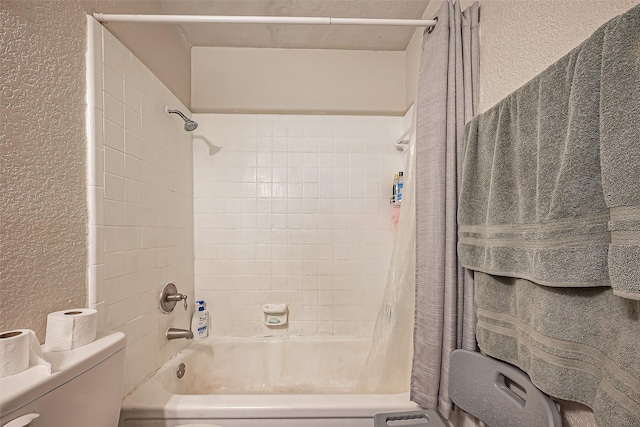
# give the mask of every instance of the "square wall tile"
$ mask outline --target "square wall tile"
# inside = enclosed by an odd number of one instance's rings
[[[194,119],[204,124],[197,130],[209,141],[219,141],[220,151],[211,155],[208,149],[194,149],[194,189],[196,292],[204,298],[215,298],[211,289],[233,296],[233,301],[221,305],[235,314],[221,319],[217,332],[234,335],[269,333],[262,323],[260,304],[285,302],[290,305],[291,324],[279,334],[332,334],[371,335],[371,313],[376,313],[382,297],[378,287],[385,281],[390,260],[389,240],[380,238],[384,230],[391,229],[389,200],[393,177],[404,157],[393,149],[393,141],[402,131],[402,118],[394,117],[198,114]],[[359,291],[334,295],[334,289]],[[368,290],[375,296],[366,299],[361,296]],[[259,289],[268,289],[269,293],[256,293]],[[374,263],[375,273],[367,263]]]
[[[123,45],[96,21],[92,35],[99,38],[89,45],[93,52],[96,79],[88,90],[95,95],[93,136],[90,141],[88,201],[89,209],[89,258],[88,275],[90,303],[99,310],[99,327],[121,330],[127,334],[127,391],[131,390],[183,347],[186,343],[167,343],[164,337],[165,323],[188,324],[192,311],[177,310],[169,314],[161,314],[157,309],[157,298],[163,285],[171,281],[194,301],[194,242],[192,134],[183,131],[181,125],[168,119],[160,105],[172,105],[190,115],[184,105]]]

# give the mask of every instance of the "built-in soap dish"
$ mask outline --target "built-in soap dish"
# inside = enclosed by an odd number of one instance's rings
[[[288,321],[288,309],[287,304],[264,304],[263,307],[264,320],[263,321],[266,326],[271,327],[281,327],[286,325]]]

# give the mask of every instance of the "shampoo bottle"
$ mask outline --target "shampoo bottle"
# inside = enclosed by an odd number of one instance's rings
[[[191,325],[191,329],[194,335],[193,341],[199,341],[204,339],[208,337],[209,315],[208,311],[205,308],[205,302],[202,300],[197,300],[196,303],[196,310],[193,315]]]
[[[396,173],[394,177],[393,184],[392,198],[391,201],[392,203],[396,203],[397,201],[397,184],[399,177],[400,176]]]
[[[402,200],[403,190],[404,180],[403,173],[401,170],[398,175],[398,178],[396,186],[396,202],[401,204]]]

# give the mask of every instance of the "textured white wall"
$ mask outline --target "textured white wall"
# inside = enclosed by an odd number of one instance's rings
[[[91,307],[99,309],[99,327],[123,331],[127,336],[126,363],[126,390],[130,391],[149,375],[188,344],[187,340],[166,341],[165,334],[168,327],[189,328],[194,305],[193,237],[192,135],[183,129],[184,122],[176,115],[167,116],[164,111],[165,105],[190,115],[189,110],[118,40],[92,18],[88,17],[95,77],[89,100],[94,124],[90,131],[89,194],[89,296]],[[189,309],[185,311],[181,303],[168,315],[158,309],[158,297],[163,286],[170,282],[174,283],[180,292],[188,295]]]
[[[214,333],[229,335],[299,334],[310,335],[370,335],[377,315],[389,266],[393,241],[389,202],[394,174],[403,167],[403,156],[396,151],[393,142],[402,134],[402,117],[386,117],[270,115],[196,115],[202,123],[196,132],[194,150],[194,185],[196,294],[209,303]],[[290,308],[290,325],[285,329],[271,329],[263,325],[262,304],[287,303]]]
[[[0,288],[6,297],[0,298],[0,330],[11,328],[33,328],[43,341],[47,314],[52,311],[87,305],[87,229],[86,176],[85,86],[86,13],[96,10],[117,12],[135,9],[140,12],[157,10],[157,2],[144,2],[88,0],[2,0],[0,10],[1,93],[0,148],[0,242],[2,249],[0,256]],[[156,68],[162,68],[157,72],[185,102],[189,102],[189,49],[177,31],[161,28],[140,30],[147,36],[135,42],[139,32],[137,27],[123,30],[128,42],[144,52],[146,61]],[[160,42],[154,45],[147,42],[151,39]],[[167,56],[174,60],[167,63]]]
[[[640,2],[636,0],[572,0],[566,1],[491,0],[481,2],[480,23],[481,32],[480,49],[480,99],[479,112],[484,111],[518,88],[590,36],[598,27],[613,17],[624,12]]]
[[[2,249],[0,260],[0,330],[16,328],[33,328],[43,340],[47,312],[86,305],[87,217],[85,177],[86,140],[84,120],[85,116],[84,99],[85,95],[84,72],[85,29],[84,12],[74,4],[67,5],[57,1],[3,1],[0,9],[1,65],[0,92],[2,97],[0,147],[1,180],[0,189],[0,242]],[[48,16],[47,21],[37,22],[42,16]]]
[[[199,113],[228,113],[355,114],[403,115],[407,110],[404,99],[404,52],[393,52],[293,49],[207,48],[195,46],[192,50],[192,111]]]

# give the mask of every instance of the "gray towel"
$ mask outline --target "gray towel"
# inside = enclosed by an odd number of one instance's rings
[[[603,25],[586,41],[500,103],[468,124],[459,215],[459,256],[463,265],[475,271],[476,331],[479,347],[491,356],[513,363],[527,372],[535,385],[555,398],[579,402],[591,407],[600,427],[639,427],[640,419],[640,300],[640,277],[640,5]]]
[[[475,277],[478,324],[476,330],[479,347],[488,354],[513,364],[527,372],[537,387],[554,397],[579,402],[591,407],[600,427],[638,427],[640,423],[640,308],[640,302],[616,297],[609,288],[576,289],[541,286],[523,279],[493,276],[476,272]]]
[[[458,215],[459,227],[459,255],[464,267],[491,274],[524,278],[549,286],[587,287],[608,285],[607,254],[609,235],[607,230],[608,210],[604,200],[600,178],[599,137],[599,94],[602,45],[605,31],[602,27],[590,38],[539,75],[486,112],[476,117],[468,124],[464,158],[461,202]]]
[[[600,27],[591,37],[529,82],[486,112],[476,117],[468,123],[459,214],[459,255],[463,266],[484,273],[528,279],[543,285],[561,287],[613,286],[616,295],[640,300],[640,273],[636,267],[640,256],[640,191],[634,187],[640,185],[640,69],[640,5]]]
[[[615,295],[640,300],[640,5],[630,11],[615,18],[607,24],[602,59],[601,112],[600,120],[601,142],[602,182],[606,204],[610,209],[610,218],[611,244],[609,248],[609,275]]]

